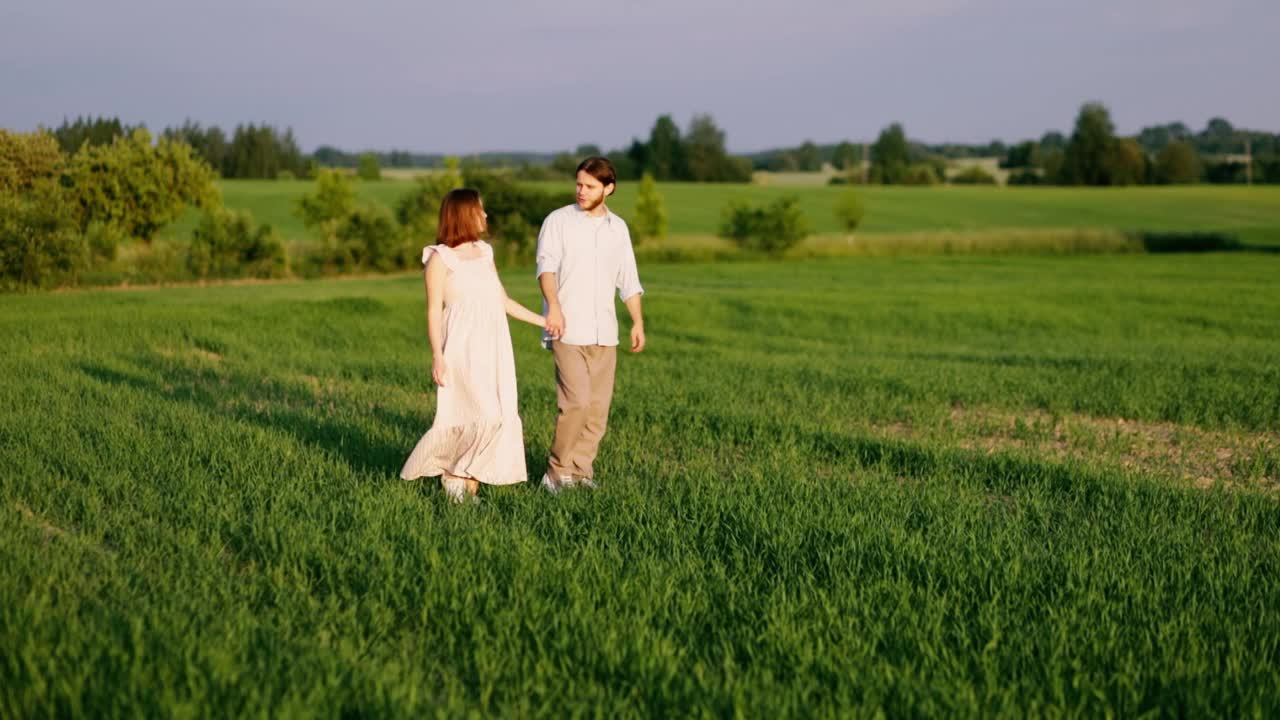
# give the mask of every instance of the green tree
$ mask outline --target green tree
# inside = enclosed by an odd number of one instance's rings
[[[638,243],[651,238],[664,239],[668,233],[668,217],[663,198],[651,173],[645,173],[640,182],[637,195],[635,216],[631,225],[633,231],[632,236]]]
[[[699,182],[742,182],[750,179],[750,168],[729,155],[725,146],[725,134],[715,123],[711,115],[694,115],[683,141],[687,175],[683,178]]]
[[[153,147],[150,132],[138,127],[128,138],[118,138],[107,146],[86,145],[72,157],[64,181],[80,211],[80,226],[82,230],[95,220],[112,224],[129,235],[149,243],[160,228],[179,217],[188,205],[204,208],[218,207],[222,202],[216,184],[216,173],[184,143],[163,139]]]
[[[77,117],[74,122],[64,119],[62,124],[52,131],[63,151],[69,154],[77,153],[84,145],[97,146],[109,145],[119,138],[128,137],[133,129],[122,124],[119,118],[94,117]]]
[[[865,203],[860,193],[852,189],[844,190],[837,200],[834,210],[834,214],[846,232],[847,238],[851,241],[854,233],[865,218],[867,212]]]
[[[822,158],[820,150],[814,142],[806,139],[796,151],[796,157],[799,170],[805,172],[816,172],[821,170],[822,166]]]
[[[1201,175],[1201,163],[1194,147],[1191,143],[1184,140],[1169,143],[1156,155],[1154,173],[1156,182],[1163,184],[1184,184],[1197,182]]]
[[[887,184],[895,184],[904,181],[910,160],[910,151],[904,130],[900,123],[894,123],[882,131],[870,150],[873,177],[876,181]]]
[[[40,180],[52,180],[60,175],[66,163],[66,159],[55,136],[45,132],[19,133],[0,128],[0,194],[15,194],[27,192]]]
[[[1143,184],[1147,177],[1148,165],[1145,153],[1137,141],[1131,138],[1118,139],[1113,145],[1109,158],[1108,173],[1109,185],[1122,186]]]
[[[842,141],[833,149],[832,163],[833,167],[843,172],[850,173],[858,169],[861,161],[861,154],[859,149],[848,141]]]
[[[1086,103],[1079,112],[1074,129],[1065,149],[1061,180],[1064,184],[1100,186],[1113,184],[1113,171],[1117,170],[1113,156],[1118,148],[1112,121],[1106,107],[1100,103]]]
[[[657,180],[681,180],[688,179],[688,168],[684,144],[678,128],[670,115],[662,115],[657,120],[650,134],[648,145],[648,164],[643,168],[652,172]]]
[[[361,180],[374,181],[381,179],[381,171],[379,161],[377,155],[371,152],[367,152],[360,155],[358,162],[357,175]]]
[[[350,178],[339,170],[323,169],[318,173],[314,192],[304,195],[298,199],[295,211],[306,227],[320,231],[323,236],[331,235],[337,224],[355,209],[355,193]]]
[[[1038,167],[1040,163],[1040,144],[1034,141],[1025,141],[1008,149],[1006,156],[1000,166],[1007,169],[1020,169]]]

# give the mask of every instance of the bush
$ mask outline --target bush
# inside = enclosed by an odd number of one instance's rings
[[[900,178],[900,184],[906,185],[927,186],[938,184],[940,180],[938,172],[934,165],[930,163],[917,163],[907,167]]]
[[[255,225],[250,213],[230,211],[221,208],[205,212],[193,233],[188,255],[188,267],[195,277],[204,278],[256,277],[261,278],[283,277],[286,273],[287,267],[285,250],[281,240],[269,224]]]
[[[550,193],[519,185],[510,176],[471,166],[463,171],[463,184],[480,192],[489,220],[489,234],[500,256],[511,262],[527,263],[533,260],[537,231],[546,216],[554,210],[574,202],[573,193]]]
[[[636,204],[635,215],[631,224],[632,237],[636,244],[648,238],[665,238],[668,233],[668,217],[663,198],[658,191],[656,183],[651,173],[645,172],[640,182]]]
[[[333,231],[326,237],[320,247],[304,257],[305,274],[330,274],[365,271],[389,272],[410,267],[417,263],[420,247],[403,232],[388,209],[379,205],[366,205],[352,210],[332,225]]]
[[[732,241],[744,250],[777,255],[798,244],[809,234],[810,229],[798,205],[796,197],[785,197],[767,205],[758,207],[741,200],[731,201],[724,209],[719,235]]]
[[[49,179],[35,183],[25,194],[0,193],[0,280],[6,288],[25,287],[51,287],[63,284],[74,284],[79,273],[89,266],[90,254],[85,238],[78,230],[76,210],[58,185]]]
[[[107,222],[93,220],[85,230],[84,235],[91,257],[95,260],[112,261],[117,258],[119,247],[129,240],[127,233],[117,226]]]
[[[299,198],[295,210],[297,215],[309,229],[320,230],[323,236],[331,235],[336,224],[352,212],[355,206],[355,194],[350,178],[339,171],[328,169],[320,170],[316,178],[316,190]]]
[[[954,184],[971,185],[985,184],[986,185],[993,185],[997,183],[996,178],[991,174],[979,166],[973,165],[962,170],[951,177],[950,182]]]
[[[866,215],[866,206],[860,194],[853,189],[849,189],[842,193],[837,200],[834,210],[835,215],[848,234],[852,235],[864,219]]]
[[[452,165],[444,172],[417,178],[409,192],[399,198],[396,204],[395,215],[397,221],[413,236],[425,245],[434,244],[440,209],[444,197],[452,190],[462,188],[462,179],[456,171],[456,165]]]

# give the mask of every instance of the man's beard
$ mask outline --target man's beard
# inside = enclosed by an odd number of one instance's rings
[[[579,204],[582,210],[590,212],[599,207],[604,201],[604,197],[603,195],[593,202],[589,200],[585,201],[580,200]]]

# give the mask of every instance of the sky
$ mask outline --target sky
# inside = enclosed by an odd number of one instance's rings
[[[712,114],[733,153],[814,142],[871,141],[883,126],[900,121],[911,138],[932,142],[1012,142],[1070,128],[1081,103],[1099,100],[1109,107],[1119,133],[1134,133],[1148,125],[1182,120],[1196,131],[1217,115],[1239,127],[1280,132],[1280,91],[1273,75],[1280,64],[1280,3],[1276,0],[502,0],[367,0],[362,3],[332,0],[5,0],[0,7],[0,127],[27,131],[81,115],[105,115],[157,129],[191,120],[230,129],[247,121],[293,128],[305,151],[318,146],[463,154],[486,151],[559,151],[590,143],[608,150],[647,136],[658,114],[670,114],[683,129],[695,112]]]

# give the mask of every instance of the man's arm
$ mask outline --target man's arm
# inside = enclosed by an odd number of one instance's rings
[[[557,273],[560,267],[563,240],[553,214],[545,219],[539,233],[536,252],[537,277],[542,294],[547,305],[547,312],[545,326],[548,335],[553,339],[558,339],[563,335],[565,322],[558,296]]]
[[[626,299],[624,303],[631,317],[632,325],[630,336],[631,340],[631,352],[636,353],[640,352],[644,349],[646,341],[642,312],[641,293],[635,293]]]
[[[636,353],[643,351],[646,342],[642,312],[641,297],[644,291],[640,283],[634,252],[629,233],[625,233],[625,246],[616,281],[619,296],[629,312],[632,322],[631,335],[631,352]]]

